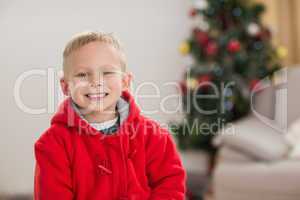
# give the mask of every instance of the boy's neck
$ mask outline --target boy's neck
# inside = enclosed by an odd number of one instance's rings
[[[90,123],[100,123],[111,120],[115,119],[118,115],[116,107],[116,105],[114,105],[102,112],[92,112],[87,114],[83,114],[83,117]],[[83,111],[82,113],[84,113]]]

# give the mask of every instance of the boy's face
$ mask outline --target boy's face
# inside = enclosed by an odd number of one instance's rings
[[[122,72],[121,63],[121,58],[119,50],[115,49],[112,45],[101,42],[92,42],[87,44],[71,53],[66,59],[66,68],[64,77],[61,81],[61,86],[65,95],[70,95],[73,100],[85,114],[96,112],[101,112],[110,111],[114,112],[117,101],[121,95],[123,90],[128,89],[131,79],[131,74]]]

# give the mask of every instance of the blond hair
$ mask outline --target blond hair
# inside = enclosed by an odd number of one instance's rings
[[[71,40],[67,43],[63,52],[63,68],[64,74],[66,71],[66,60],[69,55],[76,50],[77,50],[85,45],[95,41],[101,42],[112,45],[115,49],[119,50],[120,54],[121,66],[123,72],[127,72],[127,63],[125,54],[122,46],[121,43],[117,37],[112,33],[106,33],[98,31],[85,31],[87,32],[82,32],[73,36]]]

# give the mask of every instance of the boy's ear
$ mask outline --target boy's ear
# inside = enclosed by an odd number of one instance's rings
[[[130,89],[132,78],[133,80],[133,74],[130,72],[128,72],[124,74],[122,81],[123,88],[122,89],[123,91],[129,89]]]
[[[63,76],[60,80],[60,84],[62,91],[65,96],[69,96],[69,91],[68,86],[69,88],[67,81]]]

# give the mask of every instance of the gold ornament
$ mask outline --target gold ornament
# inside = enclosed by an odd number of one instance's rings
[[[196,79],[192,78],[189,78],[186,80],[186,84],[188,88],[193,90],[194,89],[197,87],[198,83]]]
[[[214,29],[210,31],[210,35],[215,38],[219,37],[220,36],[220,32],[218,30]]]
[[[287,48],[286,48],[282,46],[278,47],[276,50],[277,56],[281,59],[285,58],[288,54],[288,52]]]
[[[190,51],[190,46],[188,42],[184,42],[180,44],[182,45],[179,46],[179,50],[182,55],[187,55]]]

